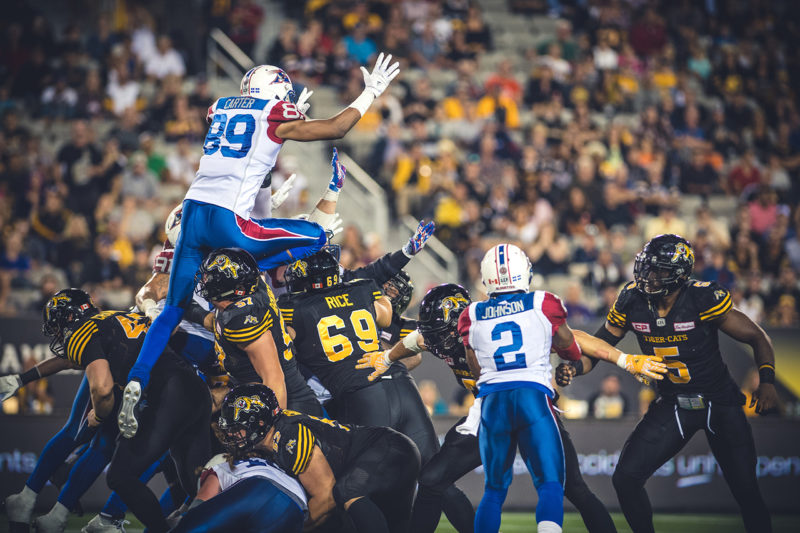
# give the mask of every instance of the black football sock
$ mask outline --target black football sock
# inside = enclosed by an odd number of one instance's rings
[[[351,519],[355,527],[356,533],[389,533],[390,531],[384,515],[375,503],[367,497],[362,497],[349,506],[346,512]]]
[[[445,490],[443,496],[442,507],[447,518],[459,533],[473,533],[474,529],[474,525],[475,513],[472,505],[464,493],[453,484]]]

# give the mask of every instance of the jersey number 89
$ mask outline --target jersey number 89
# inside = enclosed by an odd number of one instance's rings
[[[245,157],[252,146],[252,138],[255,131],[255,118],[248,114],[241,114],[235,115],[229,119],[226,114],[219,113],[214,115],[203,145],[205,155],[212,155],[219,150],[222,156],[237,159]],[[237,150],[230,145],[240,145]],[[223,136],[227,145],[222,145]]]

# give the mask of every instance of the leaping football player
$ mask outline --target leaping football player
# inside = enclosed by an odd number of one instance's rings
[[[380,54],[371,73],[362,67],[366,89],[351,105],[333,117],[325,120],[307,120],[303,113],[309,93],[303,93],[296,103],[291,81],[285,71],[270,65],[262,65],[249,70],[241,80],[240,96],[220,98],[209,109],[210,126],[203,146],[204,153],[196,176],[183,202],[181,235],[176,244],[165,307],[150,328],[138,359],[128,377],[118,421],[122,435],[128,439],[135,435],[137,424],[135,410],[149,381],[150,371],[167,344],[168,339],[192,298],[195,274],[208,250],[224,247],[237,247],[249,251],[259,262],[259,268],[265,270],[309,256],[326,244],[325,223],[334,216],[334,212],[320,212],[318,220],[274,219],[250,219],[257,194],[264,180],[275,164],[284,140],[309,141],[341,138],[354,126],[376,98],[382,94],[399,72],[399,62],[391,63],[391,55]],[[338,197],[338,190],[329,191],[332,198]]]

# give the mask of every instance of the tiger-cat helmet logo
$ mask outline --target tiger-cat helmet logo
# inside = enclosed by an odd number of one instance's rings
[[[234,403],[234,421],[238,421],[241,412],[248,413],[253,412],[257,412],[266,407],[258,396],[254,395],[255,396],[245,396],[237,397]]]
[[[469,305],[469,301],[465,297],[459,293],[453,296],[450,296],[443,298],[441,306],[444,316],[444,320],[449,323],[450,317],[450,312],[454,309],[459,307],[459,304]]]
[[[238,279],[238,273],[240,266],[234,262],[226,255],[220,255],[209,265],[208,270],[217,270],[224,274],[229,278]]]
[[[681,257],[693,263],[694,261],[694,253],[692,249],[684,243],[677,243],[675,249],[671,262],[677,262]]]

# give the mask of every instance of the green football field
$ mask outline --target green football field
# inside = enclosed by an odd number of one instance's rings
[[[735,515],[719,515],[657,514],[655,518],[655,528],[658,533],[736,533],[744,531],[740,518]],[[534,513],[503,513],[501,533],[528,533],[535,532]],[[796,533],[800,531],[800,515],[773,515],[773,529],[775,533]],[[565,513],[564,532],[587,532],[580,517],[577,513]],[[71,516],[66,533],[78,533],[93,515],[88,514],[81,517]],[[618,513],[611,513],[620,533],[631,532],[622,515]],[[454,533],[455,529],[443,518],[436,533]],[[126,527],[127,532],[142,532],[142,526],[137,520]],[[4,516],[2,516],[0,531],[6,531],[8,526]]]

